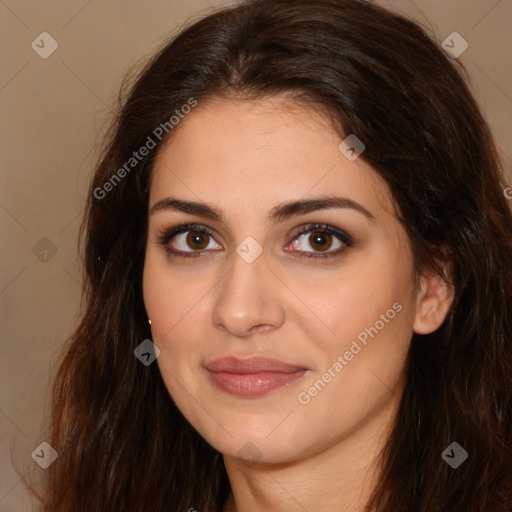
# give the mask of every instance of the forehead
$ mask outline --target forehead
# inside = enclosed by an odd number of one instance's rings
[[[372,204],[389,212],[392,208],[391,196],[386,184],[362,157],[350,162],[341,152],[338,147],[343,138],[334,128],[326,115],[319,109],[294,102],[290,98],[274,97],[260,100],[218,99],[201,103],[185,117],[161,150],[155,161],[151,180],[150,205],[170,194],[193,200],[201,199],[213,204],[236,204],[250,208],[271,207],[282,201],[336,193],[366,204]]]

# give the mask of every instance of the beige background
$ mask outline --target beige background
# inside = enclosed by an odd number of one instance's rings
[[[1,245],[0,299],[2,307],[0,373],[0,512],[31,510],[25,490],[11,464],[11,451],[18,466],[29,468],[32,463],[31,452],[45,439],[41,434],[41,421],[47,398],[49,373],[57,350],[69,335],[78,318],[80,293],[80,260],[77,253],[77,236],[96,152],[122,78],[128,69],[149,54],[182,23],[226,2],[210,0],[97,1],[93,0],[44,1],[0,0],[1,32],[2,36],[0,81],[2,165],[0,201]],[[440,42],[456,30],[470,45],[459,59],[467,66],[475,92],[485,111],[505,159],[508,182],[512,183],[512,33],[512,0],[388,0],[381,3],[410,15],[431,29]],[[31,47],[32,41],[45,30],[58,42],[58,49],[47,59],[41,58]]]

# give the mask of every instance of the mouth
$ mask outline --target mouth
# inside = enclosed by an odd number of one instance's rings
[[[281,387],[290,385],[298,380],[307,372],[307,368],[285,363],[278,360],[261,357],[254,357],[246,359],[239,359],[232,357],[227,357],[213,360],[205,366],[208,371],[213,383],[218,389],[236,396],[254,397],[261,396]]]

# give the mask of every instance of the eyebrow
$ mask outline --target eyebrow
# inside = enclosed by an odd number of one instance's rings
[[[325,196],[311,199],[304,199],[282,203],[271,209],[267,216],[267,221],[274,224],[295,216],[303,215],[312,212],[323,210],[339,208],[350,209],[357,211],[366,217],[372,222],[376,220],[375,216],[359,203],[349,198],[337,196]],[[150,209],[149,214],[150,216],[158,212],[170,210],[201,216],[226,225],[224,213],[214,206],[203,202],[199,202],[183,200],[171,197],[167,197],[155,203]]]

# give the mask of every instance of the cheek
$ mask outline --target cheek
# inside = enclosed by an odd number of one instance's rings
[[[151,321],[152,342],[160,349],[160,355],[157,360],[164,380],[171,394],[179,393],[179,382],[194,382],[197,376],[192,374],[200,365],[200,358],[204,351],[205,329],[211,316],[209,309],[211,305],[208,294],[214,284],[210,278],[179,269],[167,262],[160,261],[160,255],[148,255],[145,264],[143,276],[143,289],[146,312]]]
[[[192,364],[195,356],[200,353],[200,340],[204,338],[200,333],[200,326],[204,323],[201,299],[207,289],[202,290],[197,286],[202,286],[199,281],[191,283],[190,279],[184,279],[181,274],[175,271],[171,273],[171,265],[160,262],[158,257],[147,255],[143,275],[143,287],[144,301],[147,314],[151,321],[152,342],[161,350],[157,362],[162,378],[170,395],[180,410],[187,415],[192,413],[191,406],[190,393],[194,396],[200,396],[198,391],[190,386],[196,381],[197,375],[193,375]]]
[[[201,301],[211,286],[207,280],[182,270],[175,264],[165,261],[165,257],[150,250],[146,257],[143,275],[143,290],[144,302],[147,314],[151,321],[151,327],[153,334],[163,342],[179,329],[181,324],[190,322],[190,318],[195,316]]]
[[[330,326],[334,332],[320,337],[311,332],[310,339],[315,340],[316,348],[310,359],[316,361],[315,370],[309,379],[300,387],[296,399],[312,430],[321,433],[326,439],[330,436],[344,435],[379,411],[387,403],[401,394],[403,371],[412,334],[413,309],[400,291],[391,285],[386,291],[369,293],[365,290],[357,289],[337,292],[338,309],[330,310]]]
[[[402,373],[411,339],[414,319],[414,302],[412,270],[412,260],[405,255],[400,256],[390,248],[388,252],[384,250],[377,256],[360,257],[350,262],[336,274],[332,274],[328,284],[319,282],[320,286],[314,287],[310,285],[296,292],[307,298],[307,305],[323,320],[312,325],[311,315],[304,317],[301,326],[315,346],[311,359],[316,361],[315,370],[310,380],[301,387],[302,394],[298,398],[299,403],[311,405],[312,416],[324,420],[330,415],[340,424],[349,428],[349,423],[365,417],[400,389]]]
[[[298,317],[302,330],[308,333],[308,338],[316,343],[320,349],[331,356],[350,349],[351,342],[357,339],[363,343],[371,339],[396,338],[411,337],[414,317],[414,303],[412,261],[409,254],[398,254],[395,246],[382,244],[382,250],[354,253],[340,264],[339,270],[321,274],[304,272],[300,279],[295,278],[294,293],[308,306],[308,311]]]

